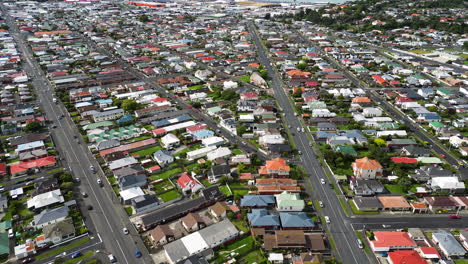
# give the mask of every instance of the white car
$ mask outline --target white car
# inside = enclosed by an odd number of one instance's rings
[[[328,224],[330,224],[330,218],[328,216],[324,216],[325,222]]]
[[[123,228],[123,230],[122,230],[125,235],[129,234],[129,230],[127,228]]]
[[[111,263],[115,263],[116,262],[116,258],[111,254],[108,255],[109,260]]]
[[[319,201],[319,205],[322,209],[324,206],[324,205],[322,201]]]
[[[325,184],[325,180],[322,178],[320,179],[321,183],[321,184]]]
[[[98,179],[97,182],[99,186],[103,186],[101,185],[103,184],[101,179]]]

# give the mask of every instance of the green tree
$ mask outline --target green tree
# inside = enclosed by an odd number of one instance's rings
[[[149,17],[147,15],[143,15],[138,18],[140,22],[147,23],[145,22],[149,22]]]
[[[35,132],[39,131],[42,127],[42,126],[39,122],[35,121],[28,123],[25,128],[25,131],[28,132]]]
[[[64,183],[67,182],[71,182],[73,181],[73,177],[72,174],[68,173],[62,173],[59,177],[60,182]]]
[[[404,176],[405,177],[400,177],[397,182],[398,182],[398,186],[399,184],[402,188],[402,189],[405,193],[408,192],[411,187],[412,183],[410,179],[409,178]]]
[[[381,147],[386,146],[386,141],[384,139],[380,138],[376,138],[375,140],[374,138],[374,142],[377,146]]]
[[[136,110],[140,108],[141,107],[139,103],[136,100],[132,99],[126,99],[122,102],[121,107],[122,109],[128,112],[131,112]]]
[[[66,190],[71,190],[73,187],[74,183],[72,182],[65,182],[61,184],[60,187],[61,189]]]

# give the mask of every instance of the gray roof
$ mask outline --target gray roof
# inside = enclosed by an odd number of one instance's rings
[[[207,227],[199,231],[200,234],[208,245],[218,245],[220,240],[224,240],[224,239],[235,235],[239,233],[239,232],[235,226],[227,219],[225,219],[225,220]]]
[[[132,175],[121,177],[118,180],[120,188],[125,189],[125,187],[130,186],[137,184],[140,186],[141,186],[145,185],[147,181],[146,179],[146,175],[142,174],[138,174],[136,175]]]
[[[166,150],[159,150],[153,154],[155,159],[159,161],[169,161],[173,160],[171,153]]]
[[[437,233],[433,233],[433,239],[438,240],[436,241],[440,244],[438,245],[445,250],[449,256],[458,256],[463,255],[467,252],[466,251],[452,234],[448,232],[439,232]]]
[[[51,209],[46,209],[42,211],[38,214],[34,216],[34,225],[40,225],[63,217],[67,217],[68,215],[69,208],[66,206],[62,206],[57,208]]]
[[[185,259],[191,256],[190,255],[190,254],[183,243],[182,240],[179,239],[164,246],[164,248],[166,255],[172,263]]]
[[[357,196],[353,198],[353,200],[357,206],[357,207],[362,209],[369,208],[381,208],[383,207],[379,200],[375,197],[359,197]]]
[[[121,145],[120,144],[120,141],[113,139],[109,139],[111,140],[107,140],[101,141],[96,144],[96,148],[99,150],[101,150],[110,148]]]

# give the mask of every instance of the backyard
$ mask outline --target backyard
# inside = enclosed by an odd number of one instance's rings
[[[139,157],[143,157],[147,155],[150,155],[162,149],[162,147],[160,146],[154,146],[152,147],[147,148],[134,152],[130,153],[130,156],[138,155]]]
[[[151,175],[150,178],[152,180],[167,179],[176,176],[182,172],[182,169],[178,167],[179,168],[176,168],[162,172],[162,173]]]
[[[248,261],[247,257],[252,260],[252,258],[260,256],[255,254],[249,255],[253,252],[258,251],[254,249],[254,241],[252,236],[248,235],[226,246],[221,248],[216,252],[218,256],[213,262],[218,263],[224,263],[229,259],[225,258],[230,254],[235,252],[240,256],[239,263],[244,259],[245,263],[253,263],[255,262],[260,263],[258,258],[252,261]]]
[[[181,195],[177,190],[172,190],[158,195],[158,197],[164,201],[164,202],[168,202],[176,199],[182,196]]]

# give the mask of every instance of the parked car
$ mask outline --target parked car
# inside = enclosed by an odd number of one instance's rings
[[[135,253],[135,257],[140,258],[142,255],[140,251],[139,250],[135,250],[134,253]]]
[[[362,241],[359,239],[357,239],[357,243],[359,248],[362,249],[363,247]]]
[[[321,184],[325,184],[325,180],[322,178],[320,179],[321,183]]]
[[[29,258],[24,259],[20,262],[23,264],[26,263],[30,263],[34,262],[35,258],[31,257]]]
[[[117,262],[116,258],[111,254],[109,254],[108,257],[110,262],[113,263]]]
[[[98,185],[102,187],[103,185],[103,184],[101,179],[97,179],[97,181]]]
[[[81,193],[84,198],[88,197],[88,194],[85,192],[83,192]]]
[[[125,235],[129,234],[129,230],[127,228],[123,228],[123,232]]]
[[[324,216],[325,222],[328,224],[330,224],[330,218],[328,216]]]
[[[9,238],[13,238],[15,234],[14,230],[12,228],[8,230],[8,236]]]
[[[89,210],[93,210],[93,206],[92,205],[88,205],[87,208]]]
[[[324,205],[322,201],[319,201],[319,205],[322,209],[324,206]]]

